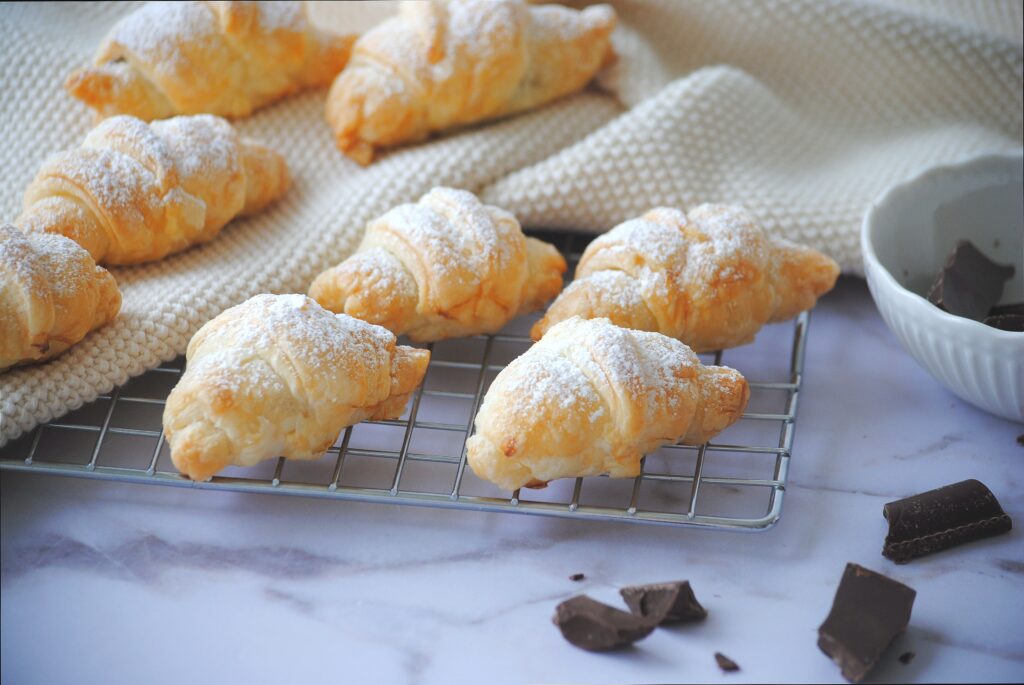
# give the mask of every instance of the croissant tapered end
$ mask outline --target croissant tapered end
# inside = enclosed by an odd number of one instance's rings
[[[778,299],[775,309],[769,321],[773,322],[784,321],[814,307],[818,298],[831,290],[834,286],[840,273],[840,266],[829,257],[811,248],[786,241],[779,241],[775,247],[778,263],[776,274],[775,287]]]
[[[585,319],[606,318],[619,327],[648,331],[659,331],[658,322],[643,299],[636,280],[623,272],[609,270],[596,272],[572,282],[538,322],[531,329],[531,339],[539,341],[547,331],[561,321],[577,316]]]
[[[110,62],[76,70],[66,79],[64,87],[69,94],[95,110],[99,119],[120,114],[128,114],[147,121],[173,116],[177,112],[172,105],[148,79],[127,62]]]
[[[255,214],[285,193],[290,185],[290,176],[285,158],[277,152],[250,139],[242,139],[243,162],[246,170],[246,196],[241,215]]]
[[[528,236],[526,240],[529,276],[524,287],[523,300],[519,314],[527,313],[539,309],[561,292],[563,285],[563,275],[567,269],[567,264],[564,258],[553,245]]]
[[[313,282],[307,294],[322,306],[335,313],[344,313],[359,319],[382,326],[399,336],[406,332],[416,316],[419,297],[416,282],[398,258],[388,251],[379,248],[358,252],[340,264],[322,273]]]
[[[82,201],[67,195],[53,195],[30,203],[15,222],[26,234],[39,233],[47,233],[61,235],[72,240],[84,248],[96,262],[102,262],[107,254],[110,244],[110,239],[98,216],[89,209]]]
[[[701,445],[740,419],[749,401],[750,392],[748,382],[739,372],[728,367],[716,366],[701,366],[700,370],[701,400],[689,429],[681,442],[691,445]]]
[[[385,420],[398,418],[403,412],[411,394],[421,383],[426,373],[431,354],[428,350],[404,346],[396,346],[392,362],[391,377],[391,394],[386,400],[376,407],[374,412],[370,415],[370,420]]]

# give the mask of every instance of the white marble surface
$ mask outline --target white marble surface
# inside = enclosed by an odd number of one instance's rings
[[[985,415],[946,392],[906,355],[880,321],[862,281],[844,279],[814,313],[788,496],[780,525],[764,534],[739,534],[116,484],[2,473],[2,601],[0,605],[0,679],[6,683],[354,682],[418,683],[842,681],[836,668],[814,644],[846,561],[855,561],[907,583],[919,591],[909,631],[891,648],[869,681],[1024,680],[1024,515],[1023,448],[1014,440],[1024,427]],[[1011,533],[899,566],[881,557],[884,502],[971,476],[990,485],[1018,526]],[[579,592],[613,604],[622,585],[687,578],[710,613],[705,623],[659,630],[630,650],[593,655],[566,644],[550,621],[556,603]],[[718,650],[740,663],[741,673],[723,676],[712,659]],[[908,666],[895,660],[908,649],[917,655]],[[576,571],[587,574],[583,583],[567,579]]]

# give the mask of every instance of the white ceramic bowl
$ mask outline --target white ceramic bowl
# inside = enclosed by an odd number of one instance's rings
[[[944,312],[926,300],[927,291],[959,239],[969,239],[992,260],[1016,267],[1013,278],[1005,284],[1001,303],[1024,301],[1024,152],[983,156],[931,169],[886,191],[866,214],[862,229],[862,248],[868,285],[884,320],[910,354],[939,381],[959,397],[991,413],[1024,423],[1024,333],[1005,331]]]

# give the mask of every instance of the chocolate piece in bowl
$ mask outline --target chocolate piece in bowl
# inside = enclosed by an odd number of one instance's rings
[[[969,240],[960,240],[928,293],[928,300],[948,313],[982,322],[1002,296],[1004,285],[1013,275],[1015,270],[1012,265],[1003,265],[989,259]]]
[[[625,587],[620,590],[621,595],[633,613],[644,618],[655,620],[658,624],[677,623],[703,620],[707,615],[706,609],[698,602],[688,581],[671,582]]]
[[[1012,520],[1003,510],[993,493],[981,481],[970,479],[885,504],[883,514],[889,523],[889,532],[885,540],[882,553],[886,557],[898,563],[907,563],[912,559],[972,541],[1008,532],[1012,527]]]
[[[578,647],[590,651],[606,651],[627,646],[649,635],[656,626],[656,622],[613,608],[584,595],[580,595],[558,604],[553,621],[567,641]]]
[[[1004,330],[1014,332],[1024,332],[1024,303],[1014,303],[992,307],[983,322],[987,325]]]
[[[852,682],[858,682],[866,676],[895,638],[906,630],[917,591],[901,583],[853,563],[848,563],[834,599],[830,613],[819,629],[818,647],[838,664],[843,676]]]

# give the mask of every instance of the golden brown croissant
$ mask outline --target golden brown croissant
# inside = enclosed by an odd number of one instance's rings
[[[430,356],[429,351],[395,345],[396,337],[385,329],[342,315],[331,314],[304,295],[259,295],[229,309],[203,326],[188,344],[186,371],[168,398],[162,419],[174,465],[193,480],[205,480],[228,465],[249,465],[278,456],[302,460],[317,459],[332,445],[341,429],[365,419],[398,418],[408,398],[423,379]]]
[[[11,225],[1,225],[0,230],[0,370],[19,364],[47,359],[58,355],[82,339],[91,331],[113,320],[120,309],[121,295],[112,275],[94,262],[87,252],[72,241],[61,236],[47,235],[25,235]]]
[[[765,323],[782,321],[813,307],[818,297],[832,289],[840,271],[834,260],[812,249],[768,236],[742,207],[705,204],[685,214],[676,209],[659,208],[619,225],[590,243],[579,262],[574,279],[530,332],[535,340],[560,321],[577,315],[585,318],[606,317],[618,325],[639,330],[656,331],[680,340],[699,353],[749,343]]]
[[[418,203],[398,206],[369,224],[359,251],[340,264],[318,275],[308,294],[326,308],[384,326],[397,335],[408,334],[413,341],[430,341],[497,331],[515,316],[539,309],[560,291],[566,263],[555,247],[524,235],[515,216],[497,207],[483,204],[471,192],[437,187],[422,197]]]
[[[524,111],[580,89],[614,56],[609,39],[617,18],[608,5],[598,5],[579,11],[559,6],[530,7],[520,0],[453,0],[403,3],[399,16],[386,21],[356,40],[348,66],[334,81],[328,97],[326,114],[340,150],[364,166],[372,160],[374,148],[421,140],[431,132]]]
[[[558,478],[608,474],[614,477],[632,477],[638,475],[640,458],[665,443],[701,444],[740,418],[750,395],[746,380],[729,367],[702,366],[695,353],[678,341],[660,334],[619,328],[606,319],[571,318],[554,326],[544,338],[500,372],[488,390],[475,420],[476,432],[467,442],[467,461],[477,475],[510,491],[523,486],[536,487]]]
[[[125,113],[148,121],[183,114],[209,113],[229,117],[242,117],[273,101],[308,87],[327,86],[346,64],[355,36],[333,36],[311,27],[303,2],[152,2],[126,16],[113,27],[96,54],[93,65],[73,72],[64,86],[70,94],[96,110],[101,117]]]
[[[25,192],[23,212],[16,223],[25,231],[63,234],[84,246],[98,263],[129,264],[153,260],[212,239],[234,216],[255,213],[282,194],[289,184],[288,166],[279,154],[253,141],[241,138],[227,121],[209,114],[189,117],[177,117],[148,124],[134,117],[120,116],[107,119],[89,133],[79,148],[50,157]]]

